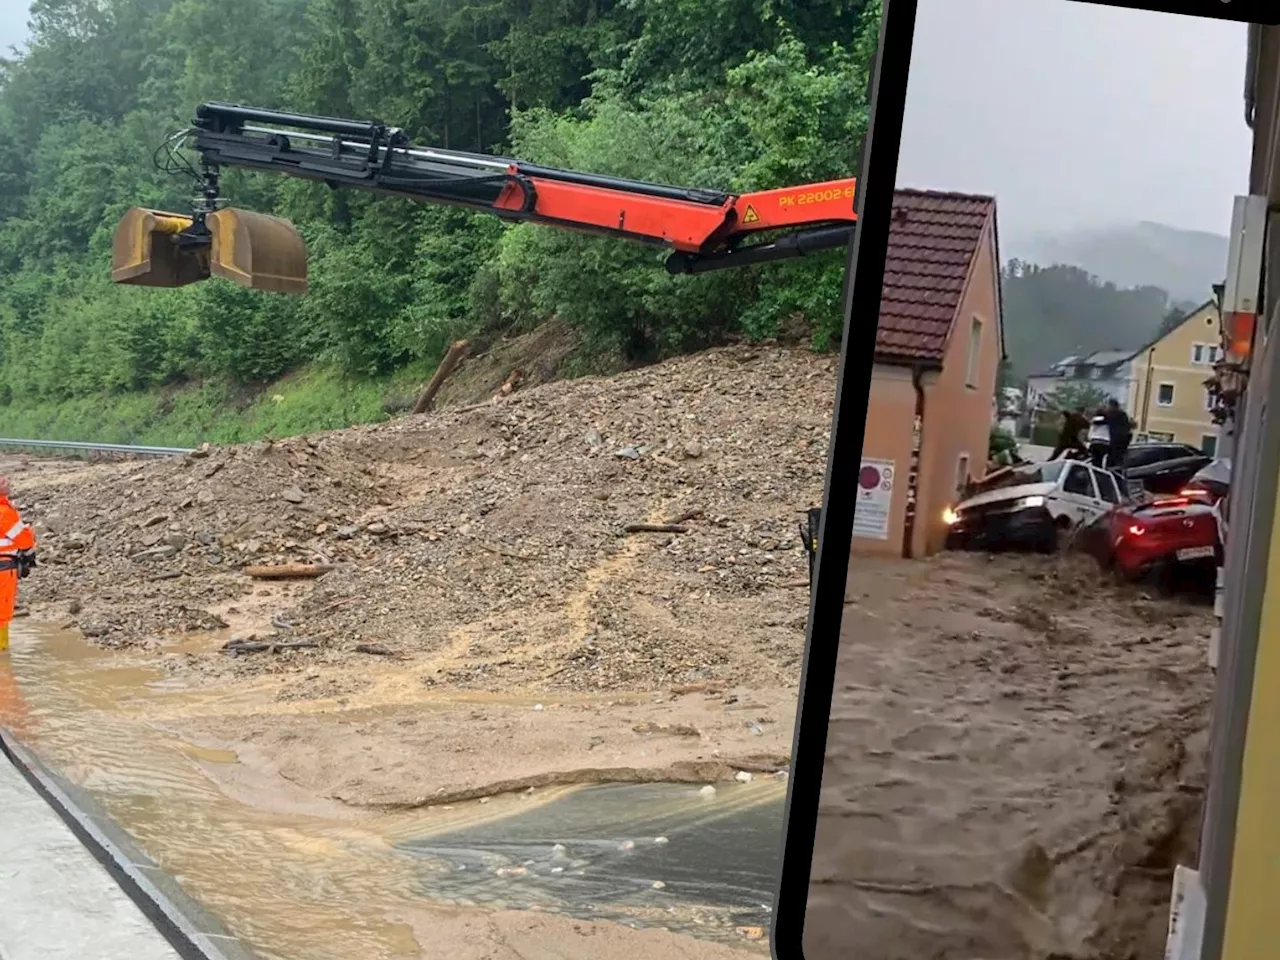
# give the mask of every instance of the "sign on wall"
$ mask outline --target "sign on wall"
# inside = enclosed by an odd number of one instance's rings
[[[871,459],[862,459],[856,489],[856,506],[853,524],[853,536],[871,539],[888,540],[896,470],[894,461]]]

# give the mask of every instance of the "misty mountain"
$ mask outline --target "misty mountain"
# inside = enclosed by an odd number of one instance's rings
[[[1122,288],[1156,287],[1166,291],[1172,300],[1199,304],[1212,297],[1212,285],[1223,281],[1227,262],[1228,238],[1211,233],[1182,229],[1150,222],[1141,222],[1133,225],[1054,232],[1045,231],[1026,238],[1012,238],[1001,243],[1003,257],[1043,265],[1070,264]],[[1104,349],[1107,344],[1101,344],[1093,349]]]

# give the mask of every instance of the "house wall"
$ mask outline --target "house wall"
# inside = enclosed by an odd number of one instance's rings
[[[856,519],[852,549],[854,553],[901,556],[902,551],[915,413],[917,398],[910,367],[876,364],[873,371],[863,445],[862,460],[886,460],[893,464],[895,476],[893,487],[887,538],[877,539],[859,534],[859,524]],[[854,477],[850,485],[857,483]]]
[[[1065,382],[1064,378],[1056,375],[1050,376],[1029,376],[1026,383],[1025,408],[1028,412],[1035,412],[1045,408],[1048,399],[1059,386]]]
[[[1216,306],[1208,305],[1191,315],[1181,324],[1135,359],[1134,364],[1137,386],[1131,412],[1141,432],[1170,435],[1176,441],[1202,446],[1206,436],[1216,437],[1218,432],[1208,408],[1204,381],[1213,375],[1213,358],[1209,348],[1216,348],[1220,339],[1220,324]],[[1160,403],[1160,384],[1172,385],[1172,403]],[[1195,344],[1201,345],[1199,363],[1194,356]],[[1148,392],[1148,367],[1151,372]]]
[[[912,555],[924,557],[942,548],[946,533],[942,512],[956,501],[960,457],[968,454],[969,472],[975,479],[985,475],[990,432],[993,425],[992,398],[995,393],[1001,349],[998,306],[998,278],[993,231],[989,224],[975,259],[943,359],[942,371],[926,389],[924,422],[920,469],[921,485]],[[983,331],[978,346],[975,386],[967,385],[971,320],[980,320]]]

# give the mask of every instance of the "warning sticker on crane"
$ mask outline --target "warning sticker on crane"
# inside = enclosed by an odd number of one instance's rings
[[[760,218],[753,205],[747,204],[742,220],[743,223],[753,223],[758,222]]]

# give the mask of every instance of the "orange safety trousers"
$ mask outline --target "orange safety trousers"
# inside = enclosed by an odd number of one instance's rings
[[[34,535],[30,527],[23,523],[18,513],[6,498],[0,496],[0,560],[12,558],[17,551],[34,549],[36,545]],[[19,579],[16,569],[0,569],[0,650],[8,648],[8,634],[16,603]]]
[[[12,620],[16,603],[18,586],[18,575],[16,570],[0,570],[0,651],[7,649],[9,642],[9,626]]]

